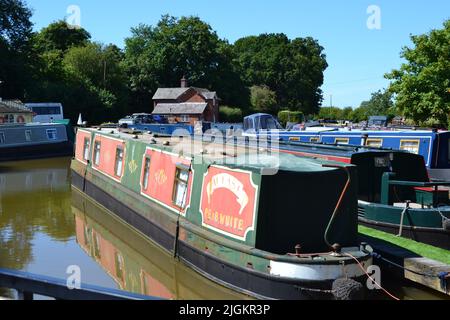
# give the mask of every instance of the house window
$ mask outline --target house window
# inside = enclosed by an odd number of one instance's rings
[[[94,145],[94,164],[95,166],[99,166],[100,162],[100,158],[101,144],[99,141],[96,141]]]
[[[25,138],[27,142],[30,142],[32,139],[32,134],[31,130],[26,130],[25,133]]]
[[[115,174],[117,177],[121,177],[122,175],[123,168],[124,152],[122,147],[118,147],[116,150],[115,167]]]
[[[85,138],[84,141],[84,145],[83,158],[86,162],[87,161],[89,160],[90,144],[90,140],[89,138]]]
[[[336,138],[335,140],[335,144],[349,144],[349,138]]]
[[[144,190],[147,190],[148,188],[149,179],[150,167],[151,160],[150,157],[145,157],[144,168],[142,185]]]
[[[383,140],[381,139],[367,139],[366,142],[366,146],[373,147],[382,147],[383,143]]]
[[[320,138],[318,137],[311,137],[310,140],[311,143],[319,143],[320,142]]]
[[[2,132],[0,132],[0,144],[4,144],[6,142],[4,133]]]
[[[47,129],[46,132],[47,132],[47,136],[48,140],[56,140],[57,138],[57,130],[55,129]]]
[[[177,168],[176,172],[174,188],[173,197],[173,203],[178,207],[182,209],[184,209],[186,205],[187,192],[188,186],[189,173],[189,169],[181,168]]]
[[[419,154],[419,147],[420,141],[418,140],[401,140],[400,143],[400,150],[408,151],[415,154]]]

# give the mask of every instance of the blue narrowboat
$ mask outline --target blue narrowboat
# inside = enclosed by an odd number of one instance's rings
[[[402,150],[423,156],[431,177],[450,179],[450,145],[450,131],[422,130],[364,130],[362,129],[356,130],[326,127],[318,127],[306,128],[303,130],[283,130],[273,115],[263,114],[256,114],[245,118],[244,125],[245,135],[254,137],[277,136],[281,141],[288,142],[297,142],[363,146],[388,148],[395,150]]]

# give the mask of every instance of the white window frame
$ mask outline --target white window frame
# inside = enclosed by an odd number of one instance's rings
[[[27,142],[31,142],[32,140],[32,131],[30,130],[25,130],[25,139]]]
[[[53,141],[57,140],[57,129],[53,128],[54,129],[46,129],[46,132],[48,140],[53,140]],[[50,135],[51,133],[51,137]]]

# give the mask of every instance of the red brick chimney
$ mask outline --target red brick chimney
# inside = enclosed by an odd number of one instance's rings
[[[186,88],[188,87],[188,83],[186,78],[185,77],[184,75],[183,78],[181,80],[181,88]]]

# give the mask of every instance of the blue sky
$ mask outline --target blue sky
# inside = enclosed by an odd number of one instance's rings
[[[290,38],[310,36],[316,38],[325,49],[329,66],[325,73],[324,94],[324,106],[330,105],[330,95],[334,104],[341,107],[350,106],[359,106],[361,101],[369,99],[372,92],[387,87],[388,83],[382,75],[401,64],[400,52],[402,47],[410,44],[409,34],[423,34],[435,28],[441,28],[444,21],[450,18],[450,0],[429,0],[425,1],[407,0],[276,0],[230,0],[222,1],[200,0],[130,0],[126,1],[96,0],[26,0],[34,12],[32,20],[37,31],[52,22],[66,17],[68,5],[78,5],[81,11],[81,25],[91,33],[93,40],[117,45],[123,48],[123,40],[130,35],[130,28],[141,23],[155,25],[163,14],[169,14],[174,16],[195,15],[210,24],[220,37],[233,42],[243,36],[280,32],[287,34]],[[381,29],[370,30],[367,26],[367,20],[371,17],[366,11],[370,5],[379,6],[381,14]]]

